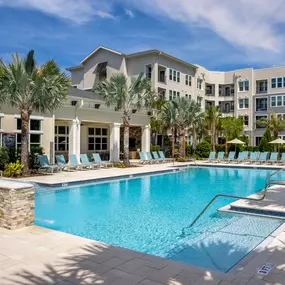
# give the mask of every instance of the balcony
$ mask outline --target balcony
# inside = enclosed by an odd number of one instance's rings
[[[213,84],[207,84],[206,82],[206,96],[215,96],[215,85]]]
[[[256,94],[262,94],[267,93],[268,89],[268,85],[267,80],[258,80],[260,81],[256,81]]]
[[[219,96],[221,97],[225,97],[234,96],[234,92],[235,92],[234,88],[234,84],[225,85],[221,85],[220,83],[219,88]]]
[[[158,88],[158,93],[157,91],[158,95],[158,98],[161,100],[166,100],[166,89],[160,88]]]
[[[219,102],[219,108],[221,113],[225,113],[226,114],[235,112],[234,111],[234,101],[229,101],[227,102]]]
[[[256,110],[257,112],[262,111],[266,111],[268,110],[267,99],[268,98],[256,98]]]

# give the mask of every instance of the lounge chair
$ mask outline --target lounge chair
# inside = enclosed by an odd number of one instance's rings
[[[68,163],[66,163],[66,161],[64,157],[64,155],[56,155],[56,161],[58,166],[63,170],[71,171],[69,170],[72,169],[76,169],[76,168],[72,166]]]
[[[145,154],[143,152],[139,152],[140,159],[139,163],[144,164],[149,163],[149,159],[148,161],[145,157]]]
[[[244,161],[247,161],[248,160],[249,152],[250,151],[243,151],[244,155]]]
[[[93,153],[93,157],[96,164],[100,164],[98,165],[101,166],[105,167],[112,166],[113,168],[113,163],[108,161],[102,161],[99,153]]]
[[[267,162],[273,164],[273,163],[277,163],[278,161],[278,152],[272,152],[270,156],[269,160],[267,160]]]
[[[239,152],[237,159],[235,161],[236,163],[240,163],[245,161],[246,159],[245,152]]]
[[[159,162],[163,163],[164,162],[166,161],[164,160],[163,159],[159,157],[157,152],[153,151],[152,154],[153,158]]]
[[[87,168],[87,166],[83,164],[79,163],[78,162],[77,156],[74,154],[70,154],[69,157],[69,162],[70,166],[76,169],[82,170],[83,168]]]
[[[236,152],[232,151],[228,154],[228,157],[223,159],[225,160],[223,161],[230,162],[235,160],[235,153]]]
[[[60,167],[56,165],[53,165],[49,163],[48,158],[46,155],[39,155],[39,158],[40,166],[39,170],[45,170],[47,173],[49,170],[53,173],[55,169],[56,171],[60,170]]]
[[[279,161],[280,162],[278,163],[285,164],[285,153],[282,153],[281,158]]]
[[[209,157],[207,160],[207,162],[211,162],[215,161],[216,157],[216,152],[210,152]]]
[[[145,152],[145,158],[151,163],[157,163],[161,162],[159,161],[155,159],[154,160],[150,152]]]
[[[251,152],[250,155],[249,159],[249,163],[253,163],[258,161],[258,157],[256,152]]]
[[[83,165],[87,168],[93,169],[96,167],[94,166],[99,167],[99,164],[93,163],[90,161],[87,155],[88,154],[80,154],[80,158],[82,165]]]
[[[267,161],[268,156],[268,152],[262,152],[259,157],[258,162],[260,162],[260,164]]]
[[[160,158],[166,162],[173,162],[173,159],[171,158],[166,158],[164,153],[162,152],[164,151],[160,151],[158,152],[160,157]]]
[[[216,162],[220,162],[224,160],[224,152],[218,152],[218,155],[215,161]]]

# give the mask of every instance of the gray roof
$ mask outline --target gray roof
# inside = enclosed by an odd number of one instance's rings
[[[71,87],[70,89],[69,87],[68,94],[69,96],[76,97],[84,99],[98,100],[102,101],[104,100],[103,96],[97,95],[96,95],[90,91],[83,90]]]

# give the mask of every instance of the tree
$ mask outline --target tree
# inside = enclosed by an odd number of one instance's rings
[[[132,114],[134,109],[138,110],[143,107],[147,108],[152,106],[152,102],[154,99],[155,94],[152,90],[150,81],[145,77],[141,74],[135,77],[133,77],[129,80],[124,74],[119,73],[111,76],[109,80],[108,79],[101,81],[94,85],[93,92],[96,94],[103,95],[107,106],[115,105],[115,111],[122,111],[123,127],[124,134],[123,145],[123,161],[126,167],[130,165],[129,158],[129,134],[130,122]]]
[[[232,139],[239,137],[241,133],[243,130],[243,120],[242,118],[226,117],[225,117],[220,119],[221,123],[221,128],[222,134],[224,137],[226,141],[225,144],[225,151],[227,154],[228,150],[228,147],[227,142]]]
[[[221,116],[221,114],[218,107],[212,106],[211,106],[206,110],[205,115],[205,121],[208,128],[210,132],[211,138],[211,140],[212,150],[215,151],[215,146],[217,139],[217,131],[219,123],[219,120]]]
[[[273,140],[272,137],[271,133],[270,128],[267,127],[265,131],[258,147],[260,152],[268,151],[272,151],[273,147],[273,145],[268,143]]]
[[[259,126],[263,126],[267,128],[271,131],[273,132],[273,136],[274,140],[277,139],[278,139],[279,133],[280,132],[285,130],[285,121],[281,118],[283,117],[279,116],[275,113],[271,113],[269,117],[270,118],[264,118],[256,121],[256,125]],[[276,151],[276,145],[274,145],[274,151]]]
[[[33,49],[31,50],[25,58],[20,58],[18,54],[13,55],[12,62],[7,65],[2,61],[0,61],[0,101],[6,103],[19,110],[21,119],[21,161],[24,166],[23,173],[24,175],[28,174],[29,168],[29,151],[28,147],[29,139],[29,120],[33,111],[44,113],[48,111],[52,112],[57,108],[63,105],[67,96],[67,91],[71,84],[68,76],[64,73],[62,73],[59,67],[54,60],[49,60],[45,63],[41,65],[36,65]]]

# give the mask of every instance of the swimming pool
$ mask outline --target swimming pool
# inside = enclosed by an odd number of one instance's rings
[[[261,242],[283,222],[278,220],[249,216],[226,214],[219,214],[216,209],[234,201],[226,198],[218,199],[192,229],[186,231],[186,235],[182,235],[182,229],[189,225],[215,194],[223,193],[246,196],[263,189],[268,170],[228,168],[196,167],[177,172],[109,182],[60,188],[49,190],[42,188],[37,191],[35,203],[35,210],[36,224],[42,226],[138,251],[155,255],[219,271],[226,272]]]

